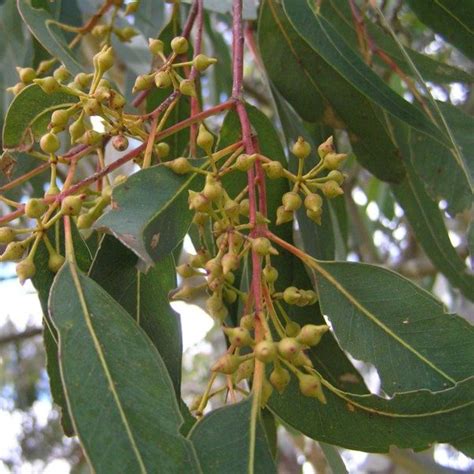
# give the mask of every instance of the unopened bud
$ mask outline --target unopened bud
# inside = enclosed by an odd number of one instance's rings
[[[302,327],[300,332],[296,338],[301,344],[309,346],[313,346],[317,345],[320,341],[322,337],[329,329],[327,325],[315,325],[309,324]]]
[[[267,363],[273,361],[277,356],[277,350],[276,346],[273,342],[267,341],[262,341],[255,345],[254,354],[256,358],[262,362]]]
[[[318,150],[318,154],[322,160],[329,153],[334,152],[333,137],[334,136],[330,136],[326,141],[319,145]]]
[[[289,371],[279,366],[280,367],[275,367],[271,373],[269,378],[270,382],[277,391],[281,394],[289,383],[290,381],[290,375]]]
[[[171,49],[172,49],[174,53],[178,54],[178,55],[186,53],[188,50],[189,46],[188,42],[186,38],[181,36],[180,36],[173,38],[171,42]]]
[[[305,141],[303,137],[300,136],[295,143],[292,148],[292,152],[297,158],[301,159],[305,159],[311,152],[311,148],[310,144],[306,141]]]
[[[319,378],[313,375],[298,373],[299,387],[302,394],[309,397],[313,397],[318,399],[321,403],[325,404],[326,401]]]
[[[266,173],[269,179],[276,179],[282,177],[284,173],[284,169],[281,163],[277,161],[271,161],[271,162],[263,164],[262,166]]]
[[[218,59],[209,57],[203,54],[198,54],[193,60],[193,64],[196,69],[201,72],[207,69],[207,68],[218,61],[216,60]]]

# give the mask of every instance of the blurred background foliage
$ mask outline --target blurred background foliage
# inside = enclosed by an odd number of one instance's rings
[[[63,437],[57,412],[51,401],[41,336],[41,311],[31,286],[20,288],[15,278],[13,265],[0,264],[0,472],[29,473],[76,473],[89,472],[77,441]],[[427,257],[417,241],[404,213],[395,200],[390,185],[375,178],[351,158],[343,170],[348,175],[336,249],[337,259],[370,262],[388,266],[432,292],[451,310],[474,321],[474,307],[458,290],[454,289]],[[455,105],[468,115],[474,115],[474,97],[470,81],[474,68],[467,56],[469,50],[455,47],[419,20],[420,1],[384,0],[377,2],[402,44],[441,63],[459,68],[460,81],[448,83],[428,82],[428,86],[435,99]],[[342,450],[342,455],[349,473],[402,473],[473,472],[474,462],[448,446],[442,445],[422,453],[394,450],[388,455],[374,455]],[[49,55],[28,32],[18,13],[15,0],[1,0],[0,8],[0,126],[12,96],[4,90],[17,82],[16,66],[35,66]],[[127,58],[114,79],[129,100],[136,75],[148,72],[151,61],[146,39],[157,35],[165,25],[170,6],[158,0],[143,0],[136,18],[120,18],[121,23],[132,22],[139,33],[130,43],[115,43],[120,59]],[[212,325],[202,309],[183,305],[178,308],[183,317],[185,345],[183,392],[188,394],[187,403],[200,392],[207,376],[210,352],[225,345],[218,330],[208,330]],[[230,1],[207,1],[205,50],[220,61],[203,80],[203,100],[206,105],[227,99],[231,88],[230,59],[230,19],[227,14]],[[280,427],[279,445],[280,449],[279,469],[281,473],[331,473],[326,459],[331,456],[331,447],[322,445]],[[257,62],[248,53],[245,68],[245,92],[247,99],[271,117],[280,131],[281,127],[269,87]],[[98,8],[100,0],[32,0],[32,5],[49,9],[55,17],[66,23],[80,25]],[[474,244],[474,232],[468,229],[472,216],[467,212],[452,218],[444,215],[451,242],[459,255],[469,264],[469,246]],[[408,100],[413,100],[413,95],[402,79],[385,65],[376,63],[374,68],[393,89]],[[83,43],[77,54],[86,64],[97,47],[92,37]],[[377,390],[377,375],[370,367],[358,364],[372,390]],[[244,11],[252,27],[256,28],[256,4],[249,0]],[[24,198],[45,184],[40,177],[22,189]],[[0,186],[7,181],[8,163],[1,162]],[[16,168],[14,172],[26,172],[27,161]],[[196,343],[196,335],[206,334],[203,340]],[[438,31],[438,24],[425,21]],[[213,408],[220,402],[213,398]],[[193,252],[189,243],[184,249]]]

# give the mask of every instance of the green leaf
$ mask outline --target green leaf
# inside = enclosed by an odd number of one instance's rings
[[[252,397],[249,397],[244,401],[214,410],[197,423],[189,434],[189,438],[193,443],[203,471],[207,474],[238,474],[246,472],[254,472],[259,474],[270,473],[277,473],[265,433],[260,419],[257,420],[255,442],[254,446],[250,446],[250,428]],[[249,453],[250,449],[254,449],[254,464],[249,467]]]
[[[313,262],[308,263],[314,270],[322,312],[329,319],[340,346],[354,357],[375,365],[381,378],[383,390],[389,395],[399,392],[419,389],[442,390],[472,375],[472,362],[474,355],[473,327],[458,315],[446,314],[442,305],[428,293],[396,273],[377,266],[345,262]]]
[[[6,115],[3,130],[3,145],[5,149],[28,149],[32,143],[33,130],[36,124],[49,115],[56,109],[69,107],[78,101],[77,97],[61,92],[46,94],[36,83],[26,87],[17,95],[11,103]]]
[[[189,143],[190,137],[190,131],[189,126],[168,137],[163,140],[170,145],[170,156],[174,157],[178,157],[184,153]],[[168,55],[172,53],[170,43],[173,38],[181,34],[181,28],[179,19],[179,15],[173,15],[169,22],[163,29],[158,37],[164,42],[164,54]],[[190,101],[189,97],[181,96],[170,114],[165,127],[169,127],[190,117]],[[146,99],[146,111],[151,112],[163,102],[171,93],[173,89],[159,89],[153,86]],[[189,48],[187,55],[188,59],[192,59],[192,48]]]
[[[351,143],[360,162],[380,179],[397,182],[403,178],[404,171],[397,147],[389,133],[383,113],[372,105],[370,98],[350,82],[350,78],[336,70],[331,62],[326,60],[304,40],[291,24],[280,5],[273,0],[265,0],[262,4],[259,21],[259,47],[266,70],[272,82],[285,99],[292,105],[304,121],[321,123],[336,129],[347,128],[350,133]],[[315,25],[313,12],[310,10],[306,20]],[[358,57],[351,51],[355,59],[359,61]],[[306,2],[295,2],[300,5]]]
[[[154,0],[141,0],[139,10],[134,14],[135,21],[134,26],[142,33],[145,38],[156,37],[156,36],[162,25],[165,18],[164,5],[162,2],[157,2]]]
[[[141,273],[137,268],[138,259],[136,255],[111,236],[104,236],[88,275],[93,279],[117,301],[143,329],[157,349],[166,365],[176,391],[176,395],[180,397],[182,345],[180,316],[171,308],[168,299],[168,293],[177,286],[175,264],[172,254],[160,260],[146,273]]]
[[[232,12],[232,0],[204,0],[203,4],[205,9],[213,11],[224,14]],[[243,0],[243,4],[242,13],[243,19],[248,20],[253,20],[257,18],[257,11],[256,6],[254,0]],[[191,0],[183,0],[184,3],[191,3]]]
[[[34,8],[31,3],[31,0],[17,0],[17,6],[20,14],[31,32],[49,53],[63,63],[72,75],[76,75],[83,70],[82,66],[76,60],[72,52],[67,45],[61,30],[54,23],[54,19],[49,12],[41,8]]]
[[[319,443],[319,444],[330,467],[333,473],[334,474],[347,474],[348,472],[340,454],[336,447],[322,442]]]
[[[428,2],[424,0],[408,0],[408,4],[422,22],[449,42],[455,46],[469,58],[474,60],[474,5],[471,1],[439,0]]]
[[[406,101],[386,85],[352,50],[343,39],[321,15],[315,14],[307,2],[292,2],[284,1],[285,10],[292,24],[324,62],[330,65],[334,73],[346,79],[354,87],[370,100],[371,108],[378,109],[379,118],[385,117],[390,122],[385,125],[389,128],[401,121],[412,129],[412,144],[416,158],[414,162],[415,168],[425,182],[428,191],[433,199],[447,199],[450,213],[454,214],[470,207],[472,200],[472,183],[457,146],[446,133],[446,127],[439,128],[433,123],[416,107]],[[399,143],[402,158],[406,161],[409,156],[403,142]],[[354,97],[345,97],[346,102],[353,102]],[[429,160],[434,155],[437,160]],[[343,96],[340,90],[338,95]]]
[[[463,260],[458,254],[451,243],[442,214],[437,204],[432,201],[425,191],[423,184],[411,166],[407,164],[407,174],[405,179],[402,183],[392,186],[392,191],[398,203],[402,207],[404,214],[411,226],[417,239],[432,262],[448,279],[451,284],[460,290],[467,297],[474,301],[474,276],[470,273]]]
[[[283,395],[273,394],[270,400],[270,409],[287,424],[313,439],[345,448],[369,452],[388,452],[393,445],[403,448],[411,448],[418,451],[427,448],[435,442],[457,443],[471,436],[474,413],[472,395],[474,388],[474,378],[469,378],[444,391],[432,392],[425,390],[396,394],[393,398],[387,399],[372,395],[356,395],[343,392],[323,381],[324,391],[327,400],[327,404],[322,404],[315,399],[301,395],[297,383],[293,381],[286,389]]]
[[[419,53],[413,49],[405,48],[407,53],[425,80],[441,83],[462,82],[470,83],[474,80],[472,75],[460,69],[437,60],[427,55]],[[331,24],[345,40],[347,44],[360,55],[359,45],[349,2],[345,0],[329,0],[322,2],[320,12]],[[366,16],[364,18],[364,24],[368,34],[375,44],[377,48],[388,54],[404,73],[413,76],[413,71],[411,66],[401,52],[398,45],[390,35]],[[372,58],[377,65],[383,65],[387,67],[375,54]]]
[[[191,223],[193,214],[188,207],[188,190],[200,190],[203,185],[203,179],[201,174],[177,175],[165,166],[159,165],[138,172],[128,178],[126,182],[115,188],[113,192],[111,209],[97,221],[96,227],[111,233],[149,265],[155,261],[170,254],[184,238]],[[203,160],[194,160],[196,166],[203,165]]]
[[[55,275],[48,268],[49,253],[43,241],[39,245],[35,255],[34,261],[36,268],[36,273],[32,280],[34,286],[38,294],[43,314],[43,339],[46,355],[46,367],[49,379],[50,387],[54,403],[61,409],[61,422],[64,432],[68,436],[73,436],[74,432],[73,426],[69,415],[59,368],[58,339],[57,331],[53,325],[48,313],[48,300],[50,291]],[[87,245],[83,240],[76,227],[74,225],[72,231],[76,256],[79,266],[86,272],[91,264],[91,256]],[[56,243],[55,234],[55,230],[49,230],[48,235],[50,241],[54,247],[58,246],[59,252],[64,256],[64,235],[60,226],[59,242]]]
[[[179,428],[183,421],[168,372],[158,352],[144,332],[121,306],[95,282],[77,269],[74,264],[66,263],[55,278],[50,298],[50,315],[59,334],[61,374],[64,383],[69,409],[76,432],[92,468],[97,472],[200,472],[192,447],[188,441],[179,434]]]

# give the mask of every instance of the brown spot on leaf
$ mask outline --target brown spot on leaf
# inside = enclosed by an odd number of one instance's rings
[[[154,234],[152,237],[150,245],[152,249],[155,249],[157,246],[159,242],[160,238],[160,233],[156,233],[158,234]]]
[[[11,180],[11,175],[13,171],[16,161],[13,157],[12,155],[7,152],[4,152],[0,159],[0,171],[5,175],[8,180]]]

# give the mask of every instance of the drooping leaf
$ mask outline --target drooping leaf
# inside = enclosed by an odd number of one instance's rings
[[[56,92],[51,94],[47,94],[41,89],[39,85],[32,84],[21,91],[14,99],[10,105],[6,115],[3,130],[3,146],[7,149],[24,149],[30,146],[33,132],[33,128],[42,118],[47,117],[56,109],[69,107],[78,101],[77,97],[61,92]]]
[[[455,46],[469,58],[474,60],[474,6],[472,2],[466,1],[440,0],[429,2],[422,0],[408,0],[408,4],[422,22],[449,42]]]
[[[465,296],[474,301],[474,275],[470,273],[463,260],[458,254],[451,243],[442,214],[438,206],[429,198],[424,189],[423,184],[409,164],[407,164],[407,175],[403,182],[391,187],[398,204],[403,208],[404,214],[411,226],[417,239],[432,262],[448,279],[452,285],[460,289]]]
[[[399,392],[419,389],[442,390],[472,375],[472,360],[474,356],[474,329],[465,319],[453,314],[447,314],[441,304],[428,293],[396,273],[373,265],[345,262],[314,262],[310,263],[315,271],[314,277],[317,283],[322,313],[329,318],[336,336],[342,348],[348,351],[353,357],[374,364],[381,378],[383,390],[389,395]]]
[[[57,331],[53,325],[48,312],[48,301],[50,290],[54,280],[55,274],[48,269],[48,265],[49,253],[43,241],[39,245],[35,255],[34,261],[36,268],[36,273],[32,280],[34,286],[38,294],[43,314],[43,334],[46,357],[46,365],[52,397],[54,402],[61,410],[61,422],[64,432],[68,436],[72,436],[74,432],[73,426],[69,414],[59,368],[58,339]],[[76,257],[80,268],[87,271],[91,263],[91,255],[88,247],[74,225],[72,229]],[[53,247],[58,248],[60,253],[64,256],[64,235],[60,226],[59,238],[59,242],[56,242],[54,230],[50,230],[47,235]]]
[[[73,423],[89,462],[96,472],[174,472],[179,471],[200,472],[191,444],[179,434],[179,428],[183,421],[168,372],[158,352],[144,332],[122,307],[94,281],[78,270],[74,264],[66,263],[55,278],[49,302],[51,318],[59,334],[61,374]]]
[[[166,167],[161,165],[142,170],[129,177],[127,181],[114,189],[112,200],[112,208],[97,221],[96,226],[111,233],[149,265],[154,261],[169,255],[172,251],[184,238],[192,220],[192,213],[188,207],[188,190],[200,190],[203,185],[202,175],[197,174],[181,175],[176,174]],[[199,166],[203,164],[202,160],[196,160],[194,165]]]
[[[189,143],[190,135],[190,129],[187,127],[163,140],[170,145],[170,157],[177,157],[183,154]],[[181,30],[179,14],[174,14],[167,25],[163,29],[159,35],[159,39],[164,42],[164,54],[168,56],[171,52],[170,42],[173,38],[181,34]],[[182,96],[172,110],[166,123],[166,128],[185,119],[190,116],[190,106],[189,97]],[[147,97],[146,104],[146,108],[147,112],[151,112],[163,102],[172,92],[172,88],[161,89],[153,87]],[[187,52],[188,59],[192,59],[192,47]]]
[[[146,333],[159,352],[167,368],[174,385],[177,396],[180,396],[182,346],[180,316],[171,308],[168,298],[168,293],[177,286],[175,264],[172,254],[160,260],[146,273],[141,273],[137,268],[138,259],[136,255],[111,236],[105,236],[94,259],[89,275],[119,303],[121,304]]]
[[[413,62],[425,80],[441,83],[460,82],[472,83],[474,77],[463,70],[440,61],[407,47],[406,51]],[[329,0],[321,3],[320,13],[323,15],[354,50],[360,53],[358,41],[350,6],[349,2],[342,0]],[[390,35],[366,16],[364,18],[364,24],[368,35],[376,47],[386,53],[397,65],[406,74],[413,76],[413,71],[411,65],[407,63],[397,44]],[[371,58],[376,64],[380,65],[385,64],[375,55]]]
[[[259,21],[259,45],[263,61],[270,79],[280,93],[295,109],[301,118],[309,122],[320,122],[334,129],[342,129],[347,128],[350,133],[352,145],[359,161],[380,179],[397,182],[402,179],[404,171],[397,147],[389,133],[382,113],[372,106],[371,100],[349,82],[349,78],[340,74],[305,41],[290,23],[281,6],[273,0],[265,0],[262,4]],[[313,22],[311,10],[310,17],[305,20]]]
[[[232,12],[232,0],[204,0],[204,8],[213,11],[224,14]],[[243,4],[242,13],[243,19],[248,20],[253,20],[257,18],[257,9],[255,0],[243,0]],[[191,3],[191,0],[182,0],[186,3]]]
[[[207,474],[219,474],[223,473],[238,474],[245,472],[265,473],[277,473],[265,433],[259,418],[257,421],[254,447],[250,445],[250,431],[252,396],[241,402],[214,410],[197,423],[189,434],[189,438],[193,443],[203,471]],[[249,459],[249,450],[254,450],[254,462],[252,466],[253,470],[250,470]]]
[[[82,66],[78,63],[72,52],[67,45],[61,30],[54,23],[54,19],[49,12],[41,8],[34,8],[31,3],[31,0],[17,0],[17,6],[21,16],[31,32],[46,50],[54,57],[60,60],[66,67],[72,75],[76,75],[83,70]]]
[[[387,399],[372,395],[356,395],[339,391],[324,381],[323,388],[327,403],[323,404],[313,398],[305,397],[300,394],[297,383],[293,381],[281,396],[274,392],[270,400],[270,409],[287,424],[316,440],[350,449],[372,452],[388,452],[391,446],[420,450],[428,448],[435,442],[455,443],[464,441],[471,436],[474,417],[472,394],[474,387],[474,377],[457,383],[453,388],[437,392],[425,390],[396,394],[393,398]]]

